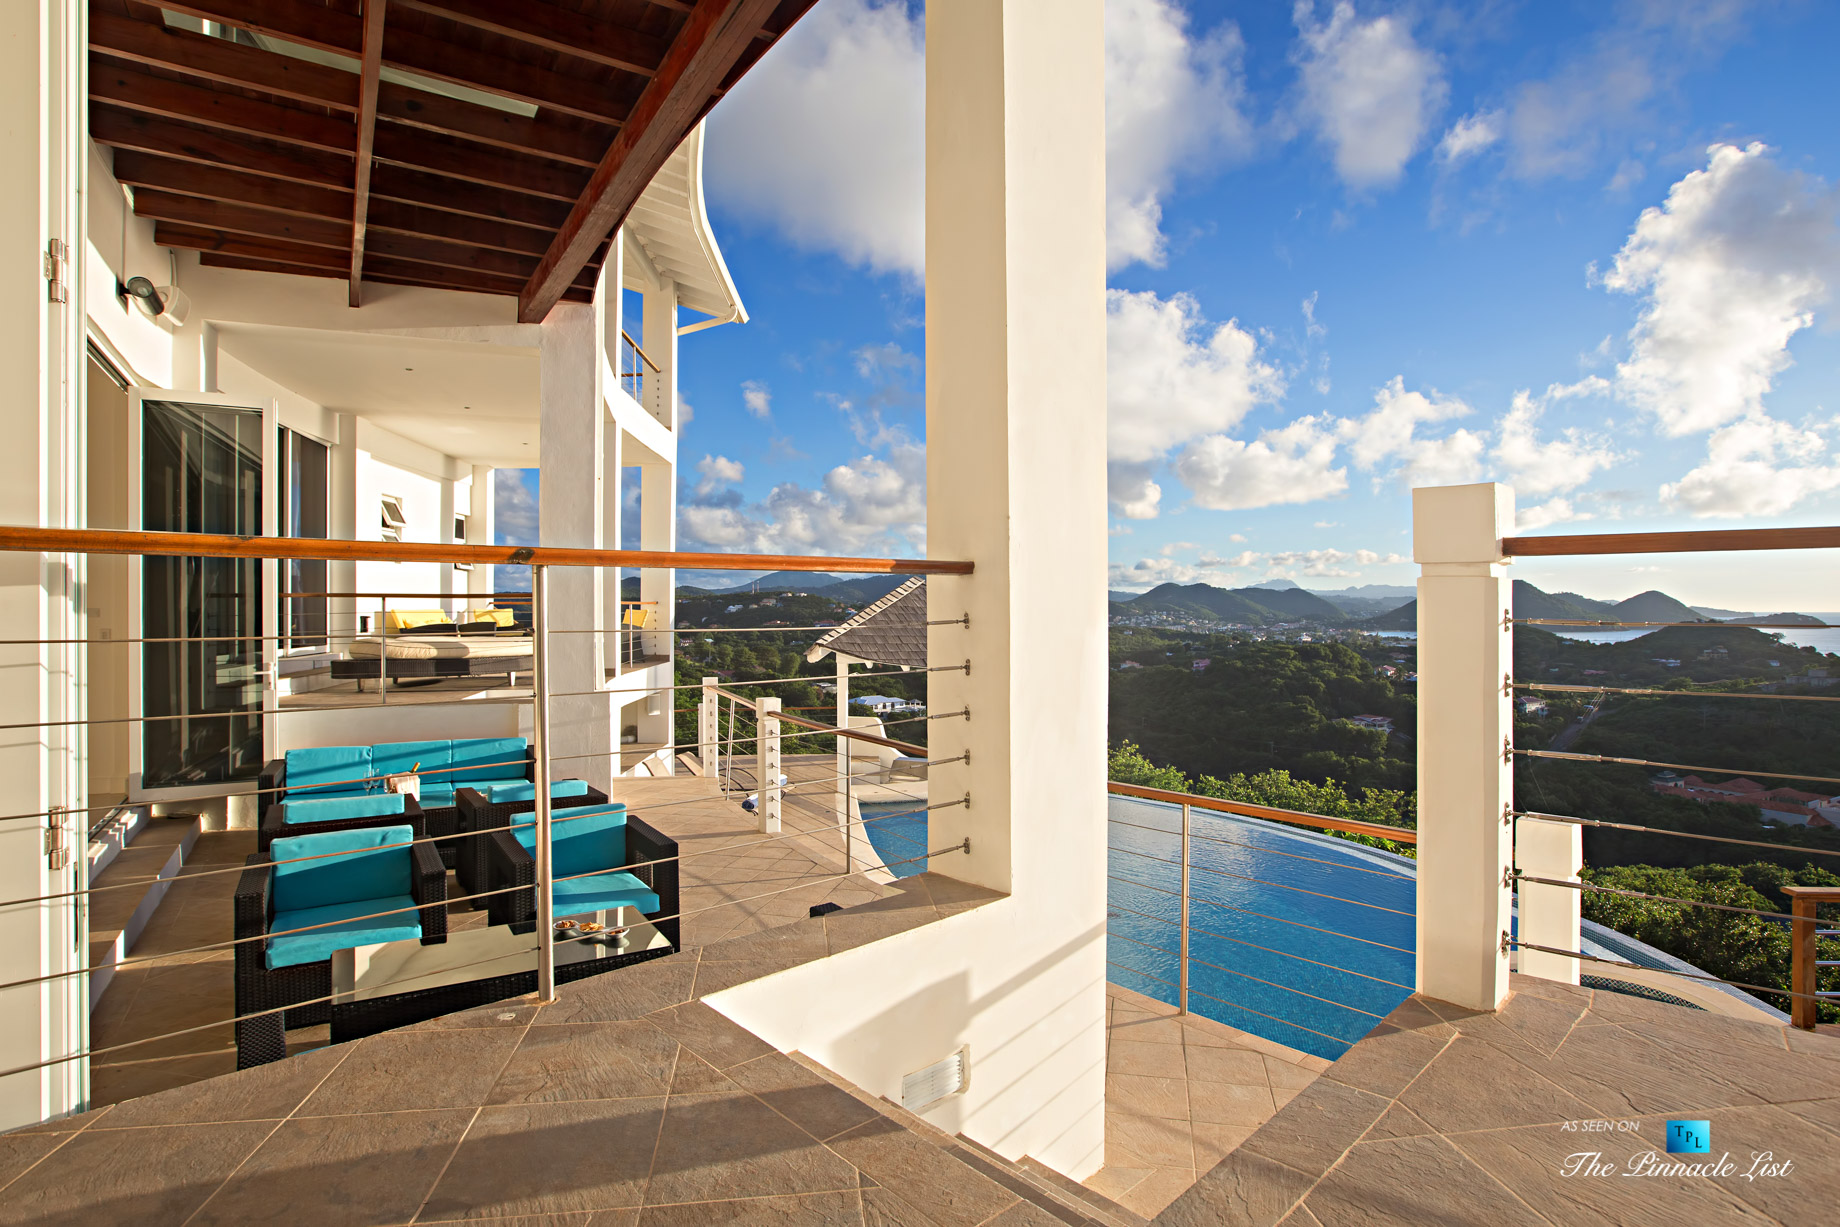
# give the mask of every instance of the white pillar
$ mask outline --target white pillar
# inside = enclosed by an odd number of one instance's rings
[[[849,768],[849,740],[839,736],[833,738],[836,779],[834,786],[835,803],[840,829],[850,834],[849,787],[845,781]],[[842,653],[833,651],[833,658],[835,665],[835,728],[844,729],[848,727],[849,685],[849,661]]]
[[[1001,896],[957,916],[713,995],[705,1000],[782,1050],[798,1049],[873,1093],[899,1099],[903,1076],[964,1050],[970,1075],[964,1091],[925,1109],[926,1119],[1016,1159],[1026,1154],[1078,1180],[1104,1163],[1106,853],[1105,192],[1103,0],[928,0],[926,75],[928,553],[976,563],[972,577],[928,579],[931,617],[948,620],[970,610],[971,627],[931,627],[928,646],[936,663],[971,661],[971,673],[935,673],[928,703],[935,714],[970,706],[972,719],[932,722],[932,756],[947,759],[971,748],[972,761],[933,769],[928,792],[933,807],[970,794],[971,808],[933,808],[929,846],[938,851],[969,837],[972,849],[933,858],[935,897],[964,891],[957,878],[995,889]]]
[[[82,167],[80,6],[58,0],[34,0],[8,9],[9,33],[0,43],[0,100],[10,120],[0,127],[0,158],[9,169],[8,189],[0,195],[0,379],[7,445],[0,457],[0,524],[81,527],[85,502],[82,387],[84,356],[82,284],[85,232],[78,187]],[[0,553],[0,626],[8,639],[72,639],[86,635],[81,599],[85,564],[79,556]],[[80,1052],[87,1040],[87,986],[80,976],[0,990],[0,1070],[32,1065]],[[81,766],[82,735],[72,726],[6,734],[0,747],[0,814],[42,815],[55,806],[76,810],[89,803]],[[87,714],[79,686],[83,658],[72,644],[0,646],[0,704],[8,724],[79,719]],[[77,906],[69,899],[0,909],[0,983],[72,971],[83,963],[88,939]],[[62,863],[46,857],[49,820],[41,816],[0,822],[0,898],[28,900],[81,887],[88,815],[72,811],[62,817]],[[0,1131],[78,1110],[87,1094],[87,1063],[78,1058],[0,1079]],[[43,259],[55,240],[66,257],[56,269],[65,300],[52,302]]]
[[[676,429],[677,368],[678,340],[677,330],[678,296],[675,281],[665,280],[655,289],[648,289],[643,296],[643,322],[640,343],[646,354],[660,368],[655,371],[641,361],[642,379],[641,403],[651,415],[670,429]]]
[[[1508,958],[1501,939],[1510,922],[1511,892],[1506,877],[1510,864],[1512,827],[1504,816],[1512,804],[1512,764],[1505,751],[1512,728],[1508,678],[1512,670],[1511,590],[1499,541],[1513,532],[1513,491],[1504,485],[1481,484],[1414,490],[1414,550],[1422,572],[1418,587],[1418,743],[1419,827],[1417,939],[1417,988],[1423,994],[1471,1009],[1494,1010],[1508,993]]]
[[[615,549],[620,547],[623,531],[624,434],[617,421],[610,414],[603,424],[602,464],[604,497],[602,514],[603,522],[602,540],[604,548]],[[603,655],[606,667],[617,675],[625,670],[625,646],[621,629],[624,606],[621,568],[609,567],[598,571],[598,581],[601,588],[605,630]]]
[[[719,700],[716,689],[720,679],[714,676],[704,676],[702,682],[698,714],[699,746],[699,762],[704,776],[713,777],[719,774],[721,749],[720,744]]]
[[[540,371],[541,541],[542,545],[599,548],[603,545],[604,486],[602,469],[606,418],[595,344],[596,309],[562,302],[541,325]],[[617,732],[612,699],[604,692],[605,668],[601,634],[570,633],[605,627],[601,578],[593,569],[557,567],[548,579],[551,692],[568,695],[551,701],[551,739],[557,778],[581,778],[604,791],[617,771]]]
[[[1523,817],[1515,822],[1514,859],[1520,872],[1528,876],[1579,884],[1583,862],[1582,826]],[[1583,895],[1579,889],[1522,882],[1518,891],[1518,936],[1524,941],[1558,950],[1579,951]],[[1580,984],[1581,960],[1522,948],[1515,959],[1519,972],[1571,984]]]
[[[676,491],[673,465],[660,462],[641,465],[640,539],[638,547],[644,550],[674,551],[676,547]],[[652,614],[653,631],[646,636],[645,654],[672,656],[674,640],[671,630],[675,622],[674,569],[652,568],[640,572],[640,600],[652,603],[641,607]]]
[[[495,538],[495,470],[489,465],[473,465],[468,510],[468,545],[491,545]],[[468,592],[476,598],[473,604],[484,608],[486,600],[495,590],[493,567],[486,565],[475,565],[468,575]]]
[[[781,732],[779,713],[782,701],[774,697],[763,697],[757,700],[757,746],[756,769],[758,788],[757,815],[759,833],[776,834],[781,831],[782,824],[780,775],[781,771],[780,739]]]

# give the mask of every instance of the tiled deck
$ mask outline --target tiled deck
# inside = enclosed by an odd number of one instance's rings
[[[1155,1216],[1308,1085],[1331,1064],[1325,1060],[1192,1014],[1183,1016],[1172,1006],[1112,984],[1108,989],[1108,1060],[1106,1086],[1106,1166],[1084,1184],[1146,1218]]]
[[[1478,1014],[1414,996],[1157,1217],[1170,1227],[1222,1227],[1283,1222],[1291,1227],[1442,1223],[1692,1225],[1825,1222],[1831,1220],[1840,1190],[1840,1040],[1516,975],[1513,996],[1498,1014]],[[1723,1176],[1625,1175],[1630,1159],[1652,1150],[1665,1162],[1715,1160],[1727,1153],[1735,1171]],[[1712,1146],[1706,1156],[1664,1154],[1668,1119],[1709,1120]],[[1615,1174],[1565,1176],[1571,1156],[1598,1151]],[[1763,1151],[1792,1166],[1780,1175],[1744,1177]],[[1565,1130],[1565,1121],[1635,1121],[1634,1130]]]

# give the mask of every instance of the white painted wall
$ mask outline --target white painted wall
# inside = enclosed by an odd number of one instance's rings
[[[1015,1158],[1026,1154],[1079,1179],[1103,1164],[1105,923],[1104,127],[1101,0],[932,0],[927,9],[927,116],[929,553],[976,562],[974,577],[929,580],[934,618],[971,611],[971,627],[934,627],[929,640],[935,659],[973,659],[971,675],[935,674],[929,704],[942,712],[970,703],[971,722],[939,721],[932,734],[939,757],[971,747],[972,763],[935,769],[928,793],[934,803],[970,792],[972,807],[932,812],[934,849],[969,836],[973,851],[936,858],[935,870],[1009,892],[1005,900],[709,998],[710,1003],[783,1049],[798,1048],[877,1094],[898,1098],[901,1076],[968,1046],[969,1089],[929,1111],[929,1119]]]

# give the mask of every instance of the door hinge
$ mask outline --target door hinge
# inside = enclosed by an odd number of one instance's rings
[[[43,271],[47,284],[48,301],[58,304],[66,303],[70,300],[66,281],[69,259],[69,248],[63,240],[53,238],[48,240],[43,259]]]
[[[66,826],[70,812],[67,807],[53,806],[48,811],[48,820],[45,836],[45,853],[51,870],[59,871],[65,868],[69,862],[69,851]]]

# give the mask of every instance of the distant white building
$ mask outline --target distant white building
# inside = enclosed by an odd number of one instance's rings
[[[923,710],[924,704],[920,701],[901,697],[872,695],[851,696],[850,702],[854,705],[865,706],[878,715]]]

